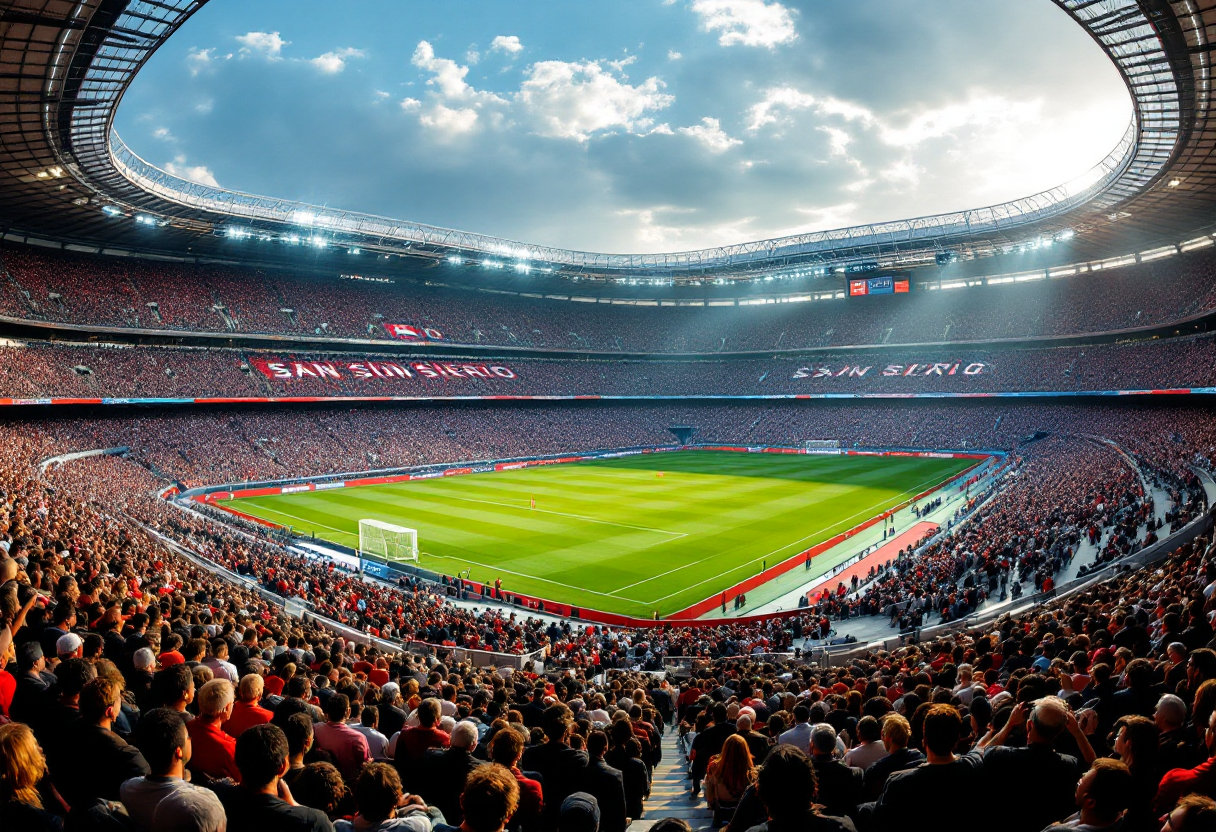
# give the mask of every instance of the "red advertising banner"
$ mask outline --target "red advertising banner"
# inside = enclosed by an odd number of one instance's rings
[[[250,364],[269,379],[395,380],[452,378],[467,379],[514,380],[519,376],[507,366],[456,362],[401,362],[365,359],[351,361],[345,360],[296,360],[272,358],[264,359],[250,359]]]
[[[863,279],[861,280],[853,280],[849,281],[849,296],[864,296],[868,294],[868,282]]]
[[[907,279],[896,279],[894,282],[894,293],[910,293],[910,281]]]
[[[391,338],[410,341],[417,340],[426,340],[435,341],[444,339],[442,332],[434,328],[390,323],[384,323],[383,325],[387,333]]]

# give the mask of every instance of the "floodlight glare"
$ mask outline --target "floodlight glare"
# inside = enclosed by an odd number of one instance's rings
[[[327,241],[323,238],[318,236],[314,236],[309,239],[312,246],[319,248],[325,248],[327,245]]]
[[[285,242],[291,245],[298,245],[300,242],[300,236],[292,234],[294,235],[288,235],[281,239]]]
[[[249,236],[249,232],[244,229],[233,227],[226,228],[226,236],[235,239],[243,239]]]
[[[456,265],[460,265],[464,262],[462,257],[454,255],[446,257],[447,262]]]
[[[292,222],[298,225],[309,226],[313,225],[316,221],[316,216],[312,212],[306,211],[297,211],[293,213],[291,218]]]
[[[141,215],[136,216],[136,222],[140,224],[151,226],[156,226],[160,223],[153,217],[148,215]]]
[[[360,253],[360,249],[356,247],[349,249],[349,253],[353,255],[359,255]]]
[[[107,205],[102,208],[102,212],[111,217],[120,216],[123,214],[122,210],[115,206],[111,205]]]

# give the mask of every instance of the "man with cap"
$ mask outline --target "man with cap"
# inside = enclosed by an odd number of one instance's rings
[[[61,662],[70,658],[81,658],[83,655],[83,639],[75,633],[68,632],[57,639],[55,647],[56,649],[57,661]]]
[[[563,801],[560,807],[557,826],[558,832],[598,832],[601,814],[596,798],[585,792],[574,792]]]
[[[51,690],[55,683],[55,676],[46,670],[46,662],[40,643],[36,641],[30,641],[17,646],[17,663],[19,672],[10,713],[15,721],[31,724],[36,721],[40,710],[53,696]]]

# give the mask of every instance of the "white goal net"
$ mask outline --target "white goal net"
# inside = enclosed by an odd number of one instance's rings
[[[362,552],[378,556],[386,560],[399,561],[418,561],[417,530],[370,519],[360,519],[359,524],[359,548]]]
[[[841,442],[838,440],[822,440],[808,439],[804,441],[804,449],[806,453],[831,454],[839,454],[841,450]]]

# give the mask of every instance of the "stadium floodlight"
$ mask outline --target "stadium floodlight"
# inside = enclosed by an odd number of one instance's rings
[[[526,274],[530,274],[531,268],[528,264],[524,263],[514,263],[514,270],[519,273]]]
[[[141,214],[136,217],[136,222],[140,224],[155,227],[160,225],[160,222],[155,218],[149,215]]]
[[[1063,241],[1071,239],[1075,236],[1075,231],[1070,228],[1062,230],[1057,236],[1057,239]]]
[[[349,253],[352,255],[358,255],[361,253],[359,248],[357,247],[353,247],[349,249]]]
[[[328,242],[324,238],[317,236],[312,236],[309,241],[311,245],[317,248],[327,248]]]
[[[297,235],[291,234],[293,235],[288,235],[282,238],[285,243],[292,245],[298,245],[300,242],[300,237]]]
[[[463,258],[457,255],[451,255],[446,258],[447,262],[454,265],[460,265],[464,262]]]
[[[305,226],[312,226],[316,221],[316,215],[309,211],[295,211],[291,216],[291,221],[295,224]]]
[[[495,269],[500,269],[504,268],[504,264],[498,261],[486,260],[481,263],[484,268]]]
[[[106,205],[100,210],[108,216],[114,217],[123,215],[123,211],[119,208],[113,205]]]
[[[395,561],[419,561],[416,530],[372,519],[359,519],[359,548],[361,552],[378,556],[386,560]]]
[[[244,239],[249,236],[249,232],[244,229],[236,227],[228,227],[225,231],[226,236],[233,239]]]

